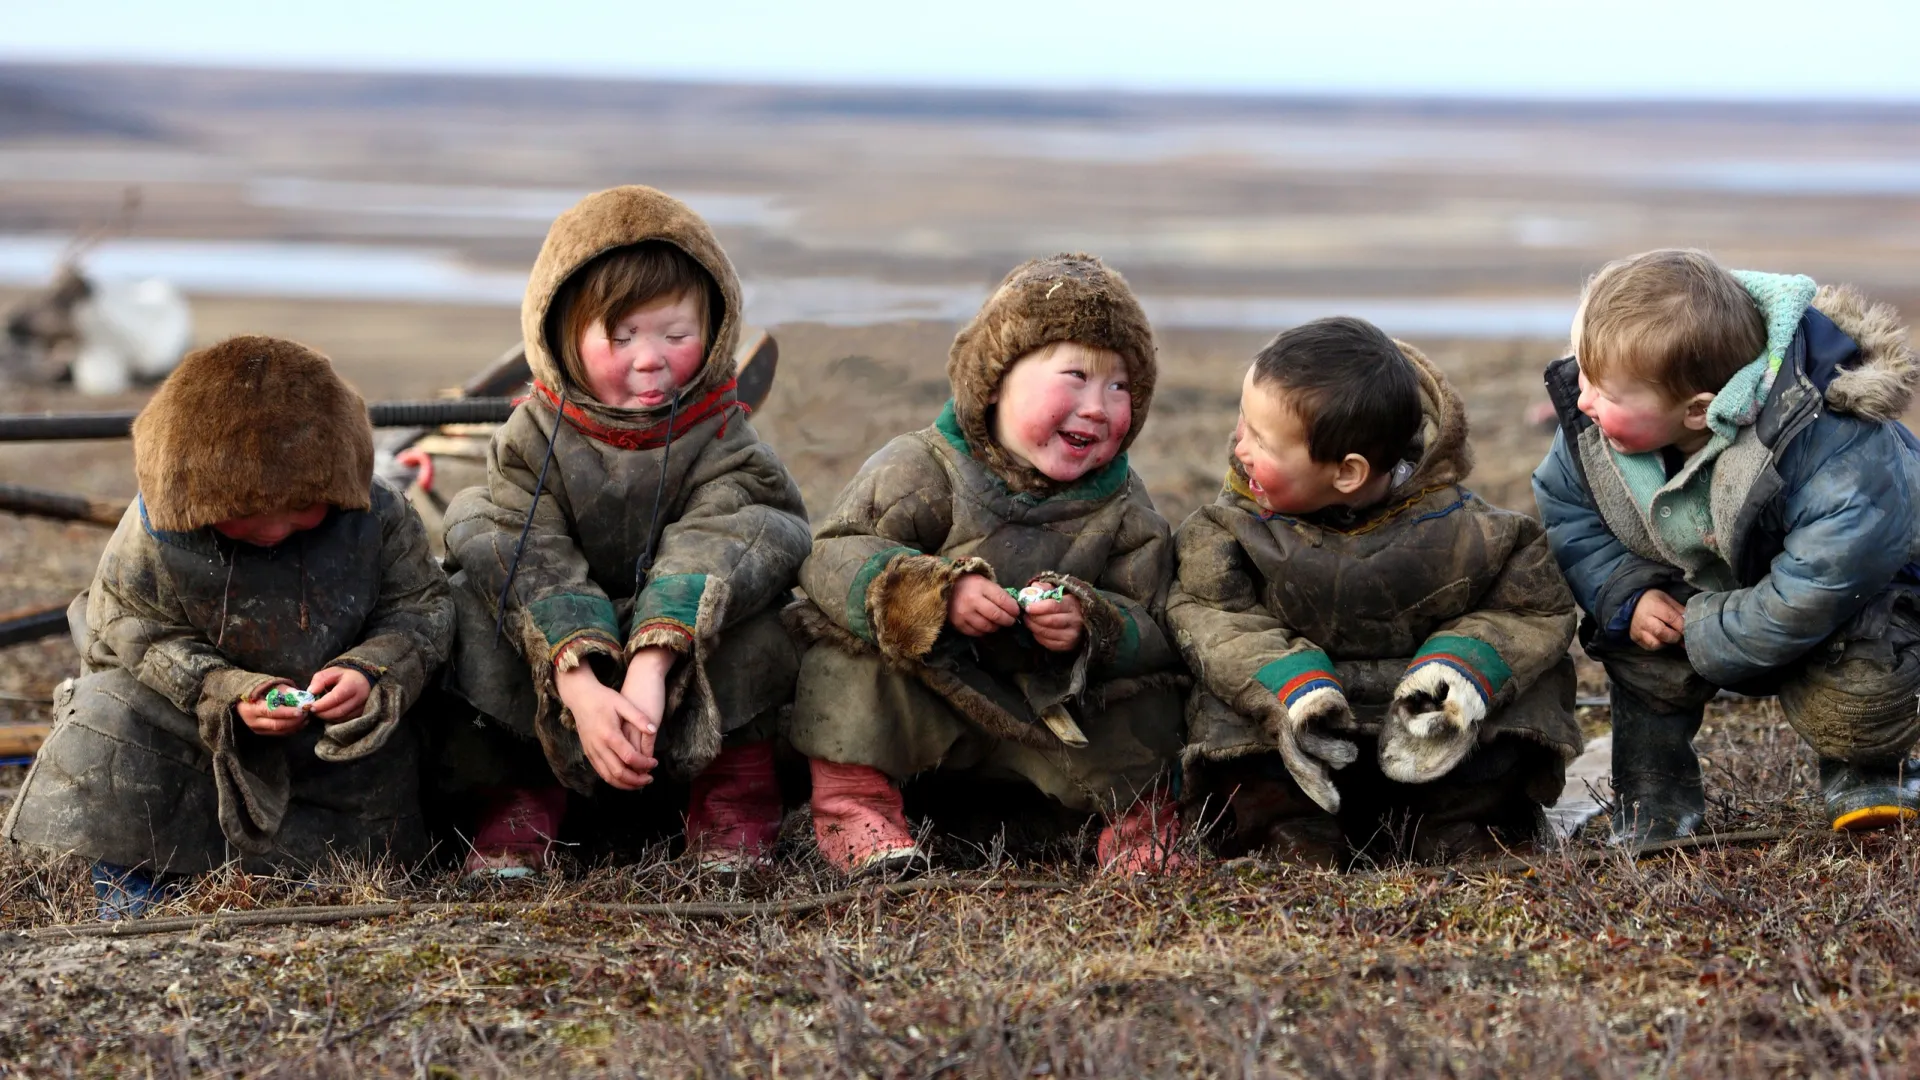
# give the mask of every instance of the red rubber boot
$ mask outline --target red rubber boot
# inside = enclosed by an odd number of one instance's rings
[[[1124,874],[1152,874],[1169,872],[1183,867],[1187,860],[1175,851],[1183,827],[1178,809],[1163,791],[1157,790],[1137,801],[1118,820],[1110,820],[1099,837],[1096,851],[1098,862],[1103,871]]]
[[[686,823],[688,850],[697,854],[704,869],[733,873],[767,861],[781,829],[782,809],[771,742],[755,742],[724,749],[693,781]]]
[[[876,768],[809,759],[813,785],[811,802],[817,847],[830,864],[850,878],[904,876],[924,868],[925,856],[914,842],[905,820],[902,797],[890,779]]]
[[[464,868],[467,874],[503,877],[529,877],[546,869],[565,814],[567,794],[561,786],[537,788],[510,788],[494,791],[483,814]]]

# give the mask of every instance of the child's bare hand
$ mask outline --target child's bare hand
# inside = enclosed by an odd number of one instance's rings
[[[656,647],[639,650],[630,661],[621,693],[645,718],[636,744],[644,755],[651,757],[660,726],[664,723],[667,698],[667,677],[677,656],[671,650]]]
[[[1629,636],[1634,643],[1650,652],[1682,642],[1685,624],[1685,608],[1666,593],[1657,589],[1646,589],[1638,598],[1630,621]]]
[[[297,732],[307,725],[309,714],[308,708],[286,706],[270,709],[263,700],[267,692],[276,687],[296,688],[288,680],[276,680],[259,687],[248,697],[236,703],[236,711],[244,724],[255,733],[266,736],[286,736]]]
[[[574,718],[575,729],[590,764],[609,785],[624,790],[636,790],[649,784],[658,761],[642,748],[641,739],[647,721],[638,708],[620,692],[602,684],[589,666],[584,664],[555,675],[559,695]],[[646,734],[647,747],[651,747],[651,734]]]
[[[308,689],[316,697],[309,709],[312,715],[327,723],[356,719],[361,716],[371,693],[371,683],[364,674],[355,669],[342,667],[327,667],[315,675]]]
[[[1079,646],[1084,630],[1084,613],[1077,598],[1068,593],[1059,599],[1035,601],[1026,608],[1023,617],[1026,625],[1036,641],[1049,651],[1064,652],[1071,651]]]
[[[1001,587],[982,574],[965,574],[956,581],[950,594],[948,606],[948,622],[962,633],[971,636],[984,636],[1013,625],[1022,616],[1019,604]]]

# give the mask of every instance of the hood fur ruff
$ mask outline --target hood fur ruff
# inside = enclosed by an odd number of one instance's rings
[[[289,340],[241,335],[187,355],[133,422],[132,435],[136,475],[150,524],[161,531],[191,531],[223,520],[323,503],[351,510],[369,509],[373,461],[372,431],[363,398],[335,373],[327,357]]]
[[[1396,339],[1395,343],[1412,363],[1420,385],[1423,420],[1416,444],[1419,448],[1415,469],[1401,489],[1426,488],[1464,482],[1473,467],[1472,451],[1468,444],[1469,424],[1463,401],[1441,370],[1414,346]]]
[[[1908,329],[1892,304],[1872,302],[1850,285],[1820,286],[1812,304],[1859,345],[1861,358],[1855,365],[1840,372],[1829,384],[1824,398],[1833,409],[1878,422],[1897,420],[1908,410],[1920,372],[1910,345]]]
[[[1144,427],[1156,379],[1155,346],[1146,316],[1124,279],[1091,254],[1059,254],[1029,261],[1014,269],[956,338],[950,352],[948,370],[958,422],[974,452],[1016,492],[1044,494],[1063,486],[1016,459],[993,439],[990,399],[1009,366],[1018,358],[1050,344],[1070,342],[1115,353],[1124,360],[1130,382],[1131,424],[1120,450],[1124,452]]]
[[[614,249],[652,240],[671,242],[702,265],[717,283],[723,311],[704,363],[679,393],[682,402],[696,401],[733,378],[733,357],[741,326],[742,302],[739,279],[708,224],[685,204],[653,188],[635,185],[612,188],[588,196],[558,217],[551,226],[531,272],[521,312],[522,333],[533,378],[554,390],[567,385],[569,402],[604,423],[619,427],[651,427],[668,414],[668,404],[648,409],[626,409],[605,405],[592,398],[584,386],[565,374],[545,330],[551,302],[568,278],[596,257]]]

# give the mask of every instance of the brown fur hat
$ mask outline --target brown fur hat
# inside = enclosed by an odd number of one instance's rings
[[[162,531],[188,531],[228,519],[325,503],[347,509],[368,509],[373,466],[372,432],[363,398],[336,374],[328,358],[295,342],[264,336],[237,336],[187,355],[134,421],[132,432],[136,474],[150,524]]]
[[[551,306],[566,281],[595,258],[615,249],[651,240],[665,241],[682,249],[706,270],[717,286],[722,310],[702,367],[681,390],[684,398],[695,399],[733,378],[733,356],[742,323],[742,296],[738,276],[706,221],[685,204],[653,188],[632,184],[591,194],[560,215],[551,226],[531,272],[522,307],[522,333],[533,377],[556,392],[568,382],[572,403],[604,423],[617,427],[648,426],[669,410],[665,404],[646,411],[623,409],[598,403],[565,370],[546,335]]]
[[[1155,348],[1146,315],[1123,278],[1089,254],[1059,254],[1029,261],[1014,269],[956,338],[950,352],[948,371],[959,425],[976,452],[1017,491],[1044,491],[1059,485],[1013,457],[993,439],[989,400],[1012,362],[1047,345],[1069,342],[1116,353],[1129,371],[1132,422],[1121,449],[1128,447],[1144,427],[1156,379]]]

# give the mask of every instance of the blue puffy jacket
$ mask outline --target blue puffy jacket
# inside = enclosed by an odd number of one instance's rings
[[[1754,430],[1766,460],[1741,491],[1721,491],[1718,472],[1714,501],[1740,507],[1726,554],[1740,588],[1705,592],[1686,582],[1680,570],[1628,545],[1635,523],[1619,519],[1624,488],[1610,470],[1590,469],[1601,433],[1578,408],[1578,369],[1573,357],[1549,365],[1545,379],[1561,423],[1553,446],[1533,477],[1534,493],[1554,552],[1577,601],[1593,620],[1586,632],[1623,643],[1634,601],[1647,588],[1662,588],[1686,603],[1685,648],[1693,668],[1718,685],[1739,685],[1792,662],[1840,629],[1899,579],[1920,581],[1920,442],[1900,422],[1920,373],[1896,314],[1886,305],[1871,305],[1848,288],[1823,288],[1802,318]]]

